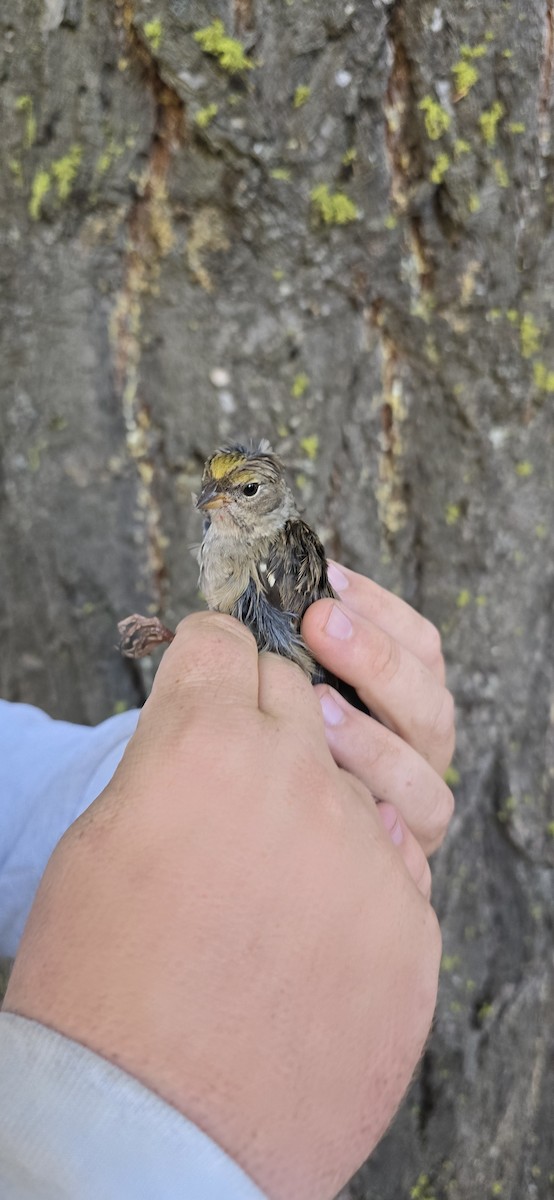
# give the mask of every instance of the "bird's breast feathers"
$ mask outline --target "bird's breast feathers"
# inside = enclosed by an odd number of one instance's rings
[[[211,526],[207,531],[200,550],[200,588],[210,608],[232,613],[240,598],[253,582],[258,594],[263,594],[274,608],[301,617],[308,605],[316,599],[334,594],[328,582],[326,561],[323,548],[314,532],[300,519],[288,521],[276,537],[251,544],[236,542],[226,544],[226,539]]]

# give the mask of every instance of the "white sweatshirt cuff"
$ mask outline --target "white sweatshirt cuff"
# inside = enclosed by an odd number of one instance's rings
[[[77,1043],[33,1021],[4,1012],[0,1016],[0,1056],[2,1085],[0,1089],[0,1195],[8,1200],[265,1200],[261,1192],[233,1160],[196,1126],[127,1073]]]

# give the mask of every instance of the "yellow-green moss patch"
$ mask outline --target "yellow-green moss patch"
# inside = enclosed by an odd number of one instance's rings
[[[493,163],[493,168],[496,180],[496,181],[501,188],[507,188],[509,185],[509,177],[504,162],[500,159],[495,159]]]
[[[430,95],[426,95],[420,102],[418,107],[424,114],[424,119],[426,131],[430,140],[438,140],[449,128],[451,124],[451,118],[447,111]]]
[[[497,134],[497,127],[499,122],[504,114],[504,107],[500,101],[496,101],[489,110],[484,111],[479,118],[479,123],[482,135],[487,145],[491,147],[495,145]]]
[[[301,85],[303,84],[297,86],[293,98],[293,107],[297,109],[303,106],[307,101],[311,93],[311,88],[307,85]]]
[[[163,32],[162,22],[160,18],[155,18],[146,22],[142,29],[149,44],[155,52],[159,49],[161,43]]]
[[[516,464],[515,470],[517,475],[521,478],[526,478],[533,474],[534,468],[532,463],[527,460],[525,460]]]
[[[520,345],[522,357],[526,358],[530,358],[537,353],[539,349],[541,332],[531,313],[524,313],[521,319],[520,328]]]
[[[452,526],[458,522],[461,514],[461,510],[458,504],[451,503],[447,505],[445,512],[445,518],[447,525]]]
[[[57,195],[60,201],[65,201],[69,196],[72,190],[73,184],[78,172],[82,157],[82,147],[77,144],[73,144],[67,154],[61,158],[51,163],[51,172],[56,184]]]
[[[205,53],[216,58],[223,69],[232,75],[254,67],[252,60],[247,56],[241,43],[236,39],[230,37],[226,34],[223,22],[219,19],[215,19],[210,25],[195,32],[193,36]]]
[[[197,111],[194,119],[197,126],[202,129],[207,128],[215,118],[218,112],[218,106],[216,103],[212,103]]]
[[[26,94],[18,96],[15,102],[15,111],[22,112],[25,116],[24,143],[25,149],[30,149],[33,145],[36,139],[37,127],[32,97]]]
[[[533,365],[533,377],[535,385],[539,390],[549,393],[554,393],[554,371],[548,369],[542,361],[536,361]]]
[[[449,156],[445,153],[440,153],[437,157],[430,173],[430,178],[431,182],[437,185],[441,183],[449,168],[450,164]]]
[[[48,171],[41,169],[35,175],[31,187],[31,195],[28,208],[31,219],[38,220],[40,216],[43,201],[50,189],[51,185],[51,177]]]
[[[460,48],[460,54],[465,59],[475,59],[483,57],[487,52],[487,47],[484,42],[473,47],[468,44],[463,44]]]
[[[436,1200],[435,1193],[429,1189],[430,1181],[429,1177],[426,1173],[421,1173],[416,1182],[410,1189],[410,1196],[411,1200]]]
[[[326,224],[332,224],[343,225],[358,219],[358,210],[350,198],[343,192],[331,193],[327,184],[319,184],[311,190],[310,197],[313,205],[320,219]]]
[[[125,147],[118,143],[112,138],[110,138],[104,149],[98,157],[95,168],[97,175],[102,175],[106,173],[114,161],[123,155]]]
[[[473,64],[465,59],[462,59],[452,67],[452,73],[454,77],[456,89],[456,99],[460,99],[466,96],[479,79],[479,72]]]
[[[291,389],[291,395],[295,398],[301,398],[304,394],[309,386],[310,381],[309,377],[304,371],[295,376]]]
[[[300,442],[301,447],[304,451],[310,461],[315,461],[319,447],[319,436],[315,434],[304,437]]]
[[[291,177],[291,172],[289,168],[282,167],[278,167],[270,170],[270,176],[274,179],[282,181],[289,181]]]

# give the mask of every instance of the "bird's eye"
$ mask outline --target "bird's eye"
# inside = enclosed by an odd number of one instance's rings
[[[248,497],[253,497],[258,491],[260,486],[258,482],[250,482],[245,485],[242,490],[244,495]]]

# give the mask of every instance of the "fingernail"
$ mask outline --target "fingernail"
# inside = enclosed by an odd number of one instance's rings
[[[350,637],[353,631],[352,623],[343,611],[338,606],[334,605],[333,606],[325,627],[327,634],[332,637],[344,640]]]
[[[328,562],[328,575],[329,581],[334,590],[340,593],[349,587],[349,582],[345,575],[340,570],[334,562]]]
[[[397,811],[394,806],[386,803],[381,803],[378,807],[380,817],[394,844],[399,845],[403,840],[403,832]]]
[[[321,706],[325,723],[330,726],[334,727],[344,721],[345,713],[330,693],[325,693],[320,698]]]

